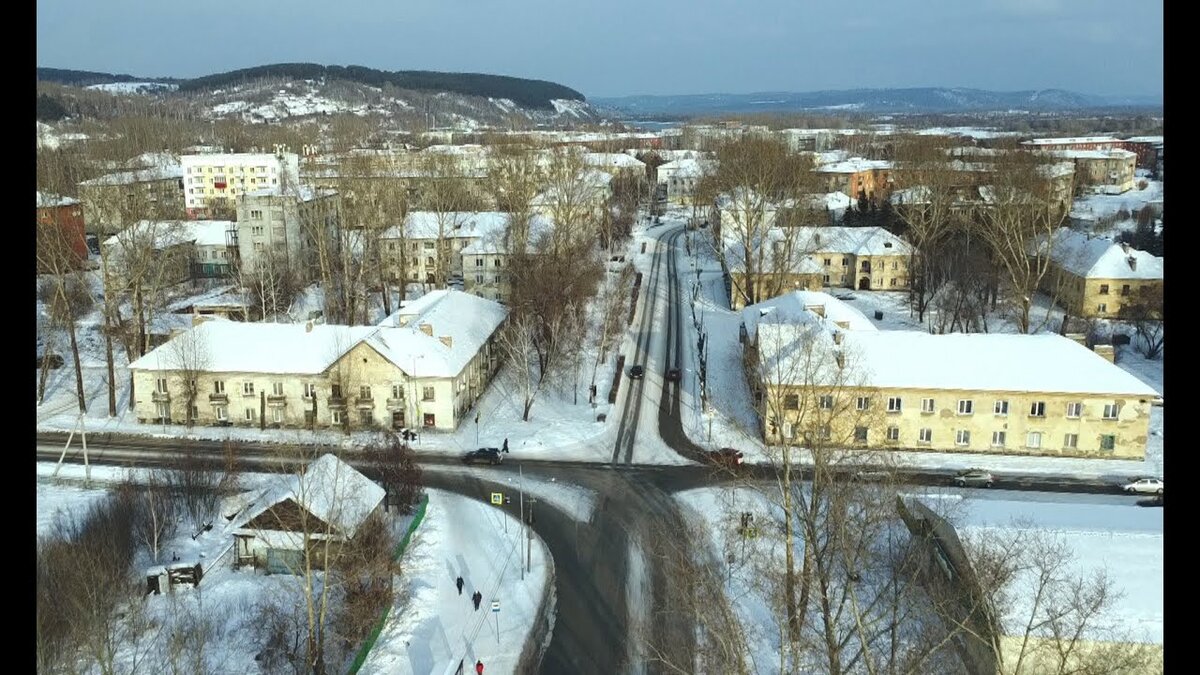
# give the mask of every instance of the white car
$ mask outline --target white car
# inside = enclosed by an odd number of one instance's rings
[[[1150,494],[1161,495],[1164,491],[1164,485],[1163,480],[1151,478],[1142,478],[1128,484],[1124,485],[1122,489],[1127,493],[1134,494]]]

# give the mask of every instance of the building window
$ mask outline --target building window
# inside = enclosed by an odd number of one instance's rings
[[[1078,434],[1071,433],[1067,433],[1064,437],[1064,449],[1076,449],[1078,446]]]
[[[868,427],[864,426],[856,426],[854,433],[854,440],[859,443],[867,443],[868,437]]]
[[[1101,284],[1099,290],[1099,295],[1109,295],[1109,284]]]
[[[1004,447],[1006,443],[1006,431],[993,431],[991,443],[992,447]]]
[[[404,398],[404,385],[400,384],[392,384],[392,399],[403,400]]]
[[[435,400],[435,396],[434,387],[430,386],[424,386],[423,389],[423,401],[429,401],[431,402]]]
[[[316,393],[315,384],[310,383],[306,383],[303,385],[304,389],[304,398],[311,398],[315,397]]]
[[[956,430],[956,445],[961,446],[968,446],[970,442],[970,432],[967,430]]]
[[[842,266],[846,268],[849,264],[849,262],[848,258],[843,258],[842,261]]]
[[[824,258],[824,265],[827,266],[831,266],[831,258]]]
[[[829,424],[824,424],[819,427],[818,432],[819,439],[823,441],[828,441],[831,437],[831,428]]]
[[[1038,401],[1031,404],[1030,412],[1030,416],[1035,417],[1045,417],[1045,402]]]
[[[282,424],[282,407],[273,407],[272,410],[272,422],[276,424]]]
[[[337,383],[333,383],[331,386],[331,397],[337,399],[342,398],[341,385]]]
[[[216,419],[219,421],[226,421],[228,418],[228,411],[227,406],[216,406],[215,411]]]
[[[935,403],[933,398],[923,398],[922,401],[921,412],[926,414],[930,414],[935,412]]]
[[[832,409],[833,405],[833,397],[830,395],[821,395],[819,398],[819,407],[824,410]]]
[[[973,414],[973,400],[965,399],[958,401],[958,415],[969,415]]]
[[[369,386],[364,385],[360,387],[360,391],[359,398],[365,400],[371,400],[371,391]]]
[[[264,246],[262,242],[255,241],[257,242],[253,242],[253,251],[260,252],[264,250]]]
[[[481,267],[485,264],[482,258],[476,258],[474,261],[476,267]]]
[[[1034,431],[1027,434],[1027,447],[1031,449],[1039,449],[1041,446],[1042,433]]]
[[[902,401],[901,397],[888,397],[887,410],[889,412],[901,412],[902,406]]]
[[[221,394],[225,393],[225,388],[224,381],[216,380],[218,381],[214,381],[214,394]]]
[[[1102,303],[1098,304],[1097,309],[1098,313],[1107,313],[1107,307],[1106,303]]]
[[[343,422],[342,417],[342,410],[331,410],[331,424],[337,426],[341,426]]]
[[[796,394],[786,394],[784,397],[784,410],[799,410],[799,396]]]
[[[899,440],[899,426],[889,426],[886,433],[886,437],[888,441],[892,441],[894,442]]]
[[[482,284],[483,282],[483,275],[481,274],[478,274],[474,275],[475,282],[478,284]]]
[[[1100,440],[1100,449],[1104,451],[1113,451],[1115,448],[1115,435],[1107,434],[1109,435],[1101,435]]]
[[[432,266],[434,265],[434,261],[433,257],[426,257],[426,265],[428,266]]]
[[[282,382],[273,382],[272,387],[274,397],[275,396],[284,396],[284,388]]]
[[[252,226],[252,236],[262,236],[264,232],[264,228],[261,226]]]
[[[1122,286],[1121,295],[1123,296],[1127,296],[1131,293],[1131,288],[1129,284],[1125,284]]]
[[[869,409],[870,399],[869,397],[861,396],[857,397],[856,404],[856,409],[860,411],[865,411]]]
[[[423,248],[428,250],[429,249],[434,249],[435,247],[435,243],[430,241],[427,241],[423,243]]]
[[[243,395],[254,395],[254,383],[248,381],[243,383]]]
[[[373,426],[373,413],[370,409],[360,410],[360,424],[365,427]]]
[[[436,426],[435,415],[430,413],[424,414],[423,425],[426,427],[432,427]]]
[[[923,428],[919,430],[919,442],[923,444],[931,444],[932,440],[932,428]]]
[[[156,389],[158,393],[162,393],[164,394],[168,392],[167,382],[166,378],[156,378]]]
[[[1105,404],[1102,417],[1106,420],[1114,420],[1118,419],[1119,407],[1116,403],[1111,404]]]
[[[170,404],[166,402],[158,402],[156,404],[157,418],[164,423],[170,421]]]
[[[997,400],[994,404],[994,414],[997,416],[1008,416],[1009,402],[1006,400]]]
[[[1079,402],[1069,402],[1066,407],[1066,418],[1076,419],[1081,417],[1082,404]]]
[[[245,410],[244,420],[248,422],[253,422],[256,418],[256,413],[255,409],[251,407],[247,407]]]

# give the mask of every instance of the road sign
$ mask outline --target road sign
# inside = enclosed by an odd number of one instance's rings
[[[491,602],[491,606],[492,612],[498,613],[500,610],[500,603],[497,599]]]
[[[491,504],[496,505],[503,505],[503,493],[497,492],[493,492],[490,496],[490,500]]]

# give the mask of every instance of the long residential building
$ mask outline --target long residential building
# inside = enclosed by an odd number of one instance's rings
[[[500,365],[497,335],[508,311],[495,302],[453,290],[435,291],[407,304],[377,326],[248,323],[211,320],[202,322],[130,364],[133,380],[136,417],[142,423],[185,423],[189,417],[197,424],[252,427],[364,429],[391,428],[455,429],[481,395]],[[189,408],[188,380],[195,380],[194,397]]]
[[[239,196],[263,190],[286,191],[299,184],[299,157],[294,153],[280,152],[276,153],[225,153],[182,155],[181,160],[186,213],[188,218],[203,218],[232,213],[236,208],[236,201]]]
[[[1161,398],[1155,390],[1080,343],[1055,334],[933,334],[917,331],[879,331],[846,317],[856,312],[828,295],[813,294],[798,301],[807,307],[803,315],[758,311],[747,316],[747,375],[759,401],[763,436],[769,444],[793,443],[810,444],[815,438],[848,447],[931,451],[1103,457],[1139,459],[1145,456],[1151,405]]]

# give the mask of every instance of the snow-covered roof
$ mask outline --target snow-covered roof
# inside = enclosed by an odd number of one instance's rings
[[[1135,136],[1125,139],[1126,141],[1136,143],[1143,143],[1155,145],[1163,145],[1163,136],[1159,135],[1157,136]]]
[[[134,183],[174,179],[182,179],[184,171],[181,165],[176,164],[165,166],[155,166],[143,169],[115,173],[80,182],[80,186],[122,185]]]
[[[843,323],[847,330],[877,331],[875,325],[857,309],[824,292],[803,290],[798,290],[745,307],[741,312],[743,324],[746,328],[749,337],[752,341],[760,324],[777,324],[822,323],[831,330]]]
[[[36,193],[36,204],[38,208],[45,208],[69,206],[79,204],[78,200],[71,198],[49,193],[44,193],[40,191]]]
[[[416,369],[414,376],[446,377],[458,374],[483,346],[507,316],[508,310],[502,305],[494,301],[453,289],[431,291],[415,301],[408,302],[380,323],[380,327],[389,327],[372,337],[369,343],[407,372]],[[411,355],[403,352],[411,347],[413,351],[423,342],[422,337],[437,343],[424,349],[424,356],[418,358],[415,366],[411,361]],[[425,335],[419,328],[425,323],[430,326],[433,337]],[[441,336],[451,336],[453,345],[447,346],[437,339]]]
[[[1112,159],[1131,160],[1136,158],[1136,153],[1128,150],[1120,149],[1110,149],[1106,150],[1063,150],[1049,151],[1053,156],[1062,158],[1073,159],[1102,159],[1100,160]]]
[[[871,160],[857,157],[818,166],[814,170],[821,173],[853,173],[871,170],[885,170],[893,168],[892,162],[885,160]]]
[[[1117,143],[1121,140],[1111,136],[1093,136],[1090,137],[1050,138],[1043,138],[1033,139],[1023,142],[1023,145],[1046,146],[1091,143]]]
[[[621,168],[644,168],[646,164],[629,155],[621,153],[585,153],[584,158],[586,163],[592,166],[599,166]]]
[[[880,227],[852,227],[830,226],[814,227],[806,226],[797,228],[797,240],[804,250],[816,252],[831,252],[852,253],[856,255],[910,255],[911,247],[902,239]]]
[[[206,354],[204,371],[216,373],[257,373],[314,375],[323,373],[347,351],[379,328],[370,326],[315,325],[308,331],[305,324],[253,323],[242,322],[204,322],[191,329],[198,344]],[[178,369],[179,359],[173,341],[159,346],[130,364],[132,370],[169,371]]]
[[[134,169],[162,166],[181,166],[179,157],[169,152],[149,152],[143,153],[125,162],[125,168]]]
[[[467,255],[504,254],[508,252],[504,239],[506,228],[498,228],[485,233],[472,241],[462,249],[461,254]],[[540,237],[545,236],[553,230],[553,219],[547,215],[539,214],[534,214],[529,217],[528,228],[528,239],[527,244],[537,241]]]
[[[1067,228],[1060,228],[1056,231],[1050,257],[1063,268],[1072,273],[1086,278],[1109,279],[1164,279],[1163,258],[1132,248],[1125,249],[1122,245],[1108,239],[1096,237]]]
[[[291,499],[315,516],[336,529],[337,533],[349,538],[382,501],[386,493],[383,488],[332,454],[327,453],[309,464],[300,476],[291,475],[278,478],[275,484],[265,489],[263,494],[239,519],[244,525],[281,502]],[[238,530],[258,536],[275,530],[251,529]]]
[[[931,334],[920,331],[845,331],[841,346],[825,345],[832,352],[845,352],[847,366],[860,376],[866,386],[903,389],[1099,394],[1157,399],[1160,394],[1137,378],[1075,341],[1056,334]],[[790,333],[778,326],[763,325],[759,327],[763,356],[768,359],[789,358],[796,350]],[[768,372],[799,373],[797,369],[781,368]],[[790,377],[782,377],[783,383],[790,383]]]
[[[194,238],[194,243],[198,246],[227,246],[226,233],[232,230],[236,231],[237,227],[236,222],[225,220],[197,220],[195,221],[185,221],[185,225],[190,227],[190,236]]]
[[[236,222],[225,220],[183,220],[161,221],[141,220],[122,231],[104,240],[104,245],[111,246],[127,242],[136,237],[153,235],[155,239],[155,249],[160,250],[187,243],[193,243],[198,246],[223,246],[227,244],[226,231],[236,230]]]
[[[286,164],[293,165],[298,162],[298,156],[294,153],[283,153],[279,155],[272,153],[208,153],[204,154],[186,154],[181,156],[180,161],[184,167],[198,166],[240,166],[275,165]]]
[[[337,191],[329,188],[318,188],[304,184],[294,184],[289,187],[288,191],[302,201],[306,202],[321,198],[329,197],[337,195]],[[278,196],[283,194],[282,186],[274,185],[246,192],[243,196],[248,198]]]
[[[669,173],[676,177],[697,177],[702,175],[715,169],[716,165],[716,161],[712,160],[688,158],[682,158],[662,164],[656,170],[660,172]]]
[[[443,237],[454,238],[480,238],[497,231],[503,232],[508,223],[510,214],[503,212],[451,212],[413,211],[406,215],[403,227],[405,237],[415,239],[438,239],[440,229]],[[392,226],[380,236],[385,239],[393,239],[402,237],[398,226]]]

